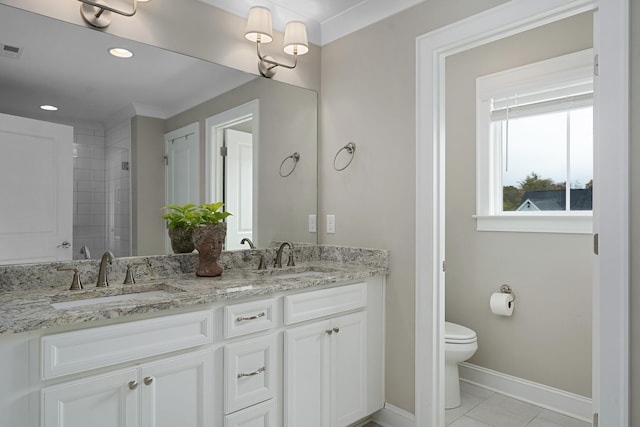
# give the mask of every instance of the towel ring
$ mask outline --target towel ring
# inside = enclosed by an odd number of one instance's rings
[[[346,144],[346,145],[339,149],[334,158],[334,169],[337,171],[342,171],[346,169],[351,163],[352,162],[355,155],[356,146],[354,142],[350,142]],[[346,151],[351,156],[349,160],[346,164],[346,165],[339,169],[336,165],[336,161],[338,157],[342,151]]]
[[[296,168],[297,164],[300,159],[300,155],[298,152],[294,152],[293,154],[286,157],[282,162],[280,166],[279,174],[282,178],[290,176]],[[284,165],[289,159],[293,159],[293,165],[288,173],[284,174],[282,170]]]

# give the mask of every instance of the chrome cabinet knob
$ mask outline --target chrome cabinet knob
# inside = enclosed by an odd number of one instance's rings
[[[128,386],[130,390],[135,390],[138,386],[138,382],[134,380],[130,381],[129,380]]]
[[[152,384],[154,379],[153,377],[145,377],[143,380],[144,384],[147,385],[147,386]]]

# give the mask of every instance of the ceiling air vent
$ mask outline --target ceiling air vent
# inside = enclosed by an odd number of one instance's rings
[[[22,48],[6,44],[1,44],[0,42],[0,56],[2,57],[19,58],[21,55],[23,50]]]

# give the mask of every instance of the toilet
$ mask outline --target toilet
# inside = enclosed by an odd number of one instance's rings
[[[460,395],[459,380],[458,363],[465,361],[471,357],[476,351],[478,347],[476,333],[472,330],[466,327],[450,322],[445,322],[445,370],[444,374],[445,390],[445,409],[452,409],[461,405]]]

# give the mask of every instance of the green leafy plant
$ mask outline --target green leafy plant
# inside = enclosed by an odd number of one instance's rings
[[[226,218],[232,214],[220,210],[223,205],[222,201],[217,203],[203,204],[199,206],[192,203],[180,206],[178,205],[166,205],[162,209],[170,211],[163,215],[163,219],[168,220],[168,229],[173,229],[180,228],[184,229],[196,227],[200,225],[221,223]]]
[[[195,204],[190,203],[182,206],[176,205],[168,205],[163,207],[162,209],[171,211],[163,214],[163,219],[168,220],[168,229],[183,228],[192,228],[196,226],[200,223],[200,216],[198,208]]]
[[[231,215],[229,212],[219,210],[223,207],[223,202],[216,202],[218,203],[203,204],[199,206],[200,224],[214,224],[223,222],[224,219]]]

